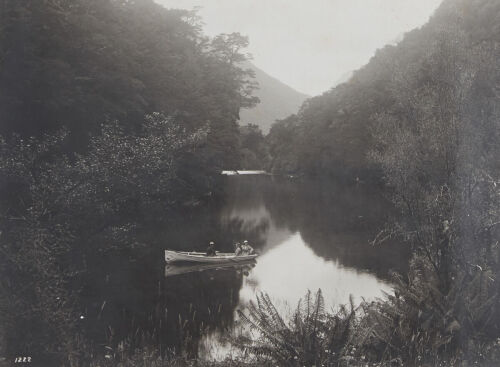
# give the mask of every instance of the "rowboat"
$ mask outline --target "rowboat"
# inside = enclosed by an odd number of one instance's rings
[[[238,256],[233,253],[223,253],[217,252],[215,256],[208,256],[202,252],[184,252],[168,250],[165,250],[165,261],[168,263],[180,262],[199,263],[210,263],[215,264],[234,263],[238,263],[248,261],[254,259],[258,256],[257,254],[247,255],[238,255]]]
[[[270,174],[265,171],[261,170],[225,170],[220,173],[223,175],[231,176],[234,175],[268,175]]]
[[[189,263],[182,265],[173,264],[169,264],[165,265],[165,277],[169,277],[183,274],[196,272],[215,271],[223,271],[232,270],[237,271],[250,270],[255,264],[255,260],[254,259],[243,262],[233,263],[214,264],[200,263]]]

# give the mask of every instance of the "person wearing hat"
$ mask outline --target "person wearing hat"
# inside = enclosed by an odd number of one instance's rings
[[[243,243],[242,248],[242,253],[246,255],[250,255],[254,253],[254,249],[249,245],[247,240],[246,239]]]
[[[215,243],[212,241],[210,241],[208,248],[207,246],[206,255],[209,256],[215,256],[216,254],[215,247]]]

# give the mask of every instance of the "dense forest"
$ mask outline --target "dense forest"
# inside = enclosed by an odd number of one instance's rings
[[[193,210],[219,194],[221,169],[240,167],[240,130],[238,123],[240,109],[253,106],[259,100],[251,95],[257,84],[252,79],[253,72],[239,66],[248,59],[243,50],[249,41],[237,33],[208,38],[202,32],[199,19],[194,12],[165,9],[151,0],[70,0],[25,1],[2,0],[0,6],[1,31],[0,38],[0,197],[1,252],[0,261],[0,352],[1,356],[31,355],[44,365],[87,365],[83,358],[97,351],[89,348],[79,332],[80,294],[89,268],[97,257],[109,259],[121,252],[144,247],[146,227],[154,223],[167,229],[173,227],[179,213]]]
[[[390,219],[372,241],[373,247],[389,240],[405,243],[411,252],[409,265],[393,277],[394,293],[379,301],[339,307],[337,314],[325,311],[321,291],[300,303],[288,324],[265,294],[239,317],[260,333],[257,339],[236,339],[234,344],[249,354],[248,365],[478,365],[493,366],[500,362],[500,245],[500,46],[500,3],[496,0],[445,0],[426,26],[408,33],[399,44],[380,49],[367,65],[338,87],[306,101],[297,113],[275,123],[266,137],[256,124],[238,125],[240,109],[255,106],[253,71],[245,69],[247,39],[236,33],[205,37],[196,12],[166,9],[149,0],[54,0],[34,1],[0,0],[0,66],[0,356],[32,355],[46,365],[114,365],[104,357],[104,346],[89,342],[82,323],[82,291],[92,293],[86,278],[90,267],[104,266],[110,258],[131,259],[130,252],[146,247],[148,229],[153,225],[163,228],[165,237],[173,235],[179,213],[193,212],[218,195],[221,169],[267,168],[277,173],[325,177],[359,185],[375,183],[391,201]],[[138,335],[132,322],[126,351],[122,340],[113,339],[106,347],[118,351],[123,365],[170,365],[165,350],[135,354],[142,340],[155,341],[156,335]],[[311,206],[302,217],[290,215],[295,226],[307,228],[306,237],[317,238],[317,228],[331,228],[331,219],[345,216],[332,208],[330,218],[315,218],[314,201],[281,204],[269,210],[292,212],[296,205]],[[212,228],[211,219],[199,222],[192,216],[193,224]],[[235,290],[242,280],[233,279]],[[323,200],[312,192],[310,198]],[[328,247],[328,239],[318,239]]]
[[[495,45],[498,40],[498,3],[494,1],[474,1],[446,0],[423,28],[408,32],[402,41],[395,46],[387,46],[377,51],[368,64],[354,73],[348,81],[319,96],[307,100],[298,113],[274,124],[268,139],[273,159],[271,169],[278,172],[301,173],[312,175],[330,175],[338,177],[346,176],[350,179],[380,175],[379,165],[370,158],[370,153],[377,145],[375,130],[389,117],[417,120],[418,116],[408,116],[413,110],[403,111],[410,99],[415,108],[446,102],[449,107],[457,107],[458,101],[442,101],[441,89],[447,85],[466,88],[464,77],[473,78],[476,85],[486,78],[485,85],[473,91],[476,100],[491,97],[489,88],[494,87],[497,62]]]
[[[24,136],[37,136],[63,128],[69,131],[67,150],[85,151],[90,136],[99,132],[102,123],[116,120],[131,133],[140,129],[144,114],[159,112],[175,117],[186,128],[192,131],[206,125],[210,127],[207,141],[209,162],[215,166],[230,165],[237,166],[239,162],[229,160],[237,155],[238,137],[237,124],[240,108],[253,106],[258,100],[250,95],[256,84],[251,79],[252,72],[239,66],[246,58],[241,51],[247,46],[247,40],[238,34],[224,34],[211,39],[204,36],[195,13],[181,10],[167,10],[151,1],[61,1],[23,2],[3,0],[1,16],[2,26],[0,56],[1,65],[0,74],[0,107],[3,117],[0,132],[8,136],[14,132]]]

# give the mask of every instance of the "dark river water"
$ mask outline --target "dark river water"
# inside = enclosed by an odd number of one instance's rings
[[[143,238],[151,242],[151,248],[143,257],[125,256],[95,262],[91,278],[83,296],[86,305],[82,311],[82,330],[96,345],[108,350],[118,350],[146,346],[168,353],[173,350],[182,351],[191,357],[222,358],[233,351],[224,338],[237,324],[237,310],[242,309],[260,292],[267,292],[280,312],[287,316],[309,289],[314,292],[321,288],[328,308],[333,309],[340,304],[348,302],[351,294],[358,303],[362,297],[369,300],[391,291],[390,271],[404,271],[408,256],[402,246],[394,243],[374,246],[370,243],[391,212],[391,208],[382,195],[368,185],[358,184],[347,185],[326,181],[280,179],[269,176],[240,176],[227,177],[223,194],[218,203],[191,211],[167,228],[154,228]],[[162,249],[203,250],[210,240],[214,240],[219,251],[231,251],[234,242],[246,240],[260,253],[256,263],[232,268],[207,269],[185,266],[165,265]]]

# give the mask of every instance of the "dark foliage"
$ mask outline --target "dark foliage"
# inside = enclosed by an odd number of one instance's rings
[[[370,159],[369,152],[377,143],[372,130],[378,123],[380,115],[406,104],[405,97],[399,94],[400,89],[411,88],[419,89],[429,83],[435,83],[452,70],[457,71],[458,63],[448,63],[443,52],[462,52],[464,58],[474,57],[471,51],[481,44],[485,48],[495,49],[498,38],[497,24],[498,4],[492,0],[480,0],[472,2],[457,0],[448,0],[443,3],[427,25],[407,33],[402,41],[395,46],[387,46],[377,51],[368,64],[354,73],[350,80],[319,96],[306,100],[298,114],[276,123],[272,128],[268,140],[273,161],[271,167],[273,171],[314,175],[329,175],[353,180],[357,177],[364,178],[380,178],[382,173],[378,164]],[[480,87],[475,90],[477,102],[488,95],[488,90]],[[498,59],[490,58],[490,68],[498,67]],[[452,80],[457,87],[462,80]],[[450,105],[453,101],[438,101]],[[462,33],[461,40],[455,37]]]
[[[79,360],[76,351],[83,347],[80,332],[78,295],[82,278],[88,268],[87,260],[118,250],[132,249],[140,245],[137,235],[142,224],[150,218],[171,216],[189,200],[200,197],[200,187],[194,187],[179,174],[181,165],[187,155],[195,153],[206,142],[207,130],[188,133],[171,118],[156,114],[147,118],[140,132],[134,135],[126,134],[118,124],[105,125],[101,134],[91,139],[88,153],[71,159],[60,153],[66,134],[27,139],[15,138],[8,142],[2,139],[0,143],[0,166],[1,188],[5,194],[1,198],[1,217],[2,241],[0,246],[2,275],[0,282],[2,324],[9,332],[5,339],[6,353],[30,353],[42,359],[52,355],[52,363]],[[210,190],[210,176],[206,176],[205,190]],[[22,330],[32,330],[28,336]]]
[[[372,173],[384,179],[388,193],[396,209],[393,218],[376,238],[375,243],[391,238],[408,243],[413,253],[408,276],[395,278],[395,293],[385,301],[364,306],[355,343],[357,351],[354,355],[356,362],[362,357],[371,362],[404,365],[496,365],[499,359],[497,340],[500,325],[498,280],[500,273],[498,262],[499,225],[500,139],[498,83],[500,79],[498,25],[499,8],[497,2],[486,0],[473,1],[449,0],[444,2],[427,25],[406,35],[402,42],[379,51],[367,66],[355,73],[350,81],[304,104],[299,114],[275,124],[268,137],[274,169],[318,175],[346,176],[351,179]]]
[[[237,123],[240,107],[250,107],[258,100],[250,95],[255,86],[251,80],[252,72],[238,66],[246,59],[239,51],[247,45],[247,40],[238,34],[221,35],[211,40],[204,36],[195,13],[181,10],[167,10],[150,0],[129,1],[123,0],[30,1],[2,0],[1,6],[0,67],[0,109],[2,116],[0,132],[5,135],[15,132],[25,136],[40,135],[66,127],[70,134],[66,151],[84,151],[90,135],[99,132],[101,123],[107,120],[118,120],[129,132],[140,128],[140,122],[145,114],[159,111],[167,115],[179,115],[187,129],[196,129],[210,124],[209,148],[206,153],[212,165],[227,165],[237,167],[237,142]]]
[[[267,144],[260,128],[254,124],[249,124],[240,127],[240,153],[242,157],[241,160],[241,169],[254,170],[259,170],[266,169],[269,163],[269,154]]]
[[[84,355],[100,351],[92,349],[81,332],[83,326],[80,293],[91,262],[97,257],[110,258],[112,253],[127,253],[143,246],[145,228],[156,223],[173,226],[178,214],[212,197],[218,190],[218,172],[224,168],[238,168],[240,159],[238,122],[240,108],[253,106],[259,100],[251,95],[255,85],[252,71],[241,68],[247,57],[241,52],[247,45],[247,39],[238,34],[223,34],[212,39],[203,35],[198,17],[194,12],[164,9],[151,0],[71,0],[24,1],[2,0],[0,4],[0,106],[1,120],[0,161],[1,290],[2,354],[31,354],[44,363],[78,365]]]
[[[88,255],[139,247],[137,228],[156,217],[167,218],[214,191],[215,173],[221,168],[236,168],[239,162],[238,149],[242,143],[245,166],[259,168],[267,161],[261,132],[251,125],[237,129],[238,111],[255,103],[251,73],[240,68],[247,40],[238,34],[222,35],[211,40],[203,37],[194,13],[165,10],[149,0],[63,1],[2,1],[0,89],[1,132],[13,137],[0,140],[1,257],[0,320],[9,333],[2,340],[8,353],[36,353],[52,364],[81,365],[82,353],[93,354],[83,337],[77,304],[80,275],[86,271]],[[266,140],[272,157],[270,167],[279,172],[331,175],[362,182],[363,177],[383,178],[395,209],[394,217],[373,243],[389,238],[406,241],[413,252],[407,276],[395,276],[395,292],[382,301],[341,308],[338,314],[325,313],[321,291],[314,297],[309,293],[289,321],[280,316],[266,294],[240,316],[258,335],[235,342],[264,364],[270,361],[285,365],[338,365],[368,363],[387,365],[496,365],[499,360],[500,309],[499,268],[500,209],[499,43],[498,22],[499,6],[495,0],[446,0],[426,27],[409,33],[399,45],[384,48],[347,83],[306,102],[299,113],[275,124]],[[149,352],[151,364],[163,364],[163,355]],[[349,229],[349,220],[338,223]]]

